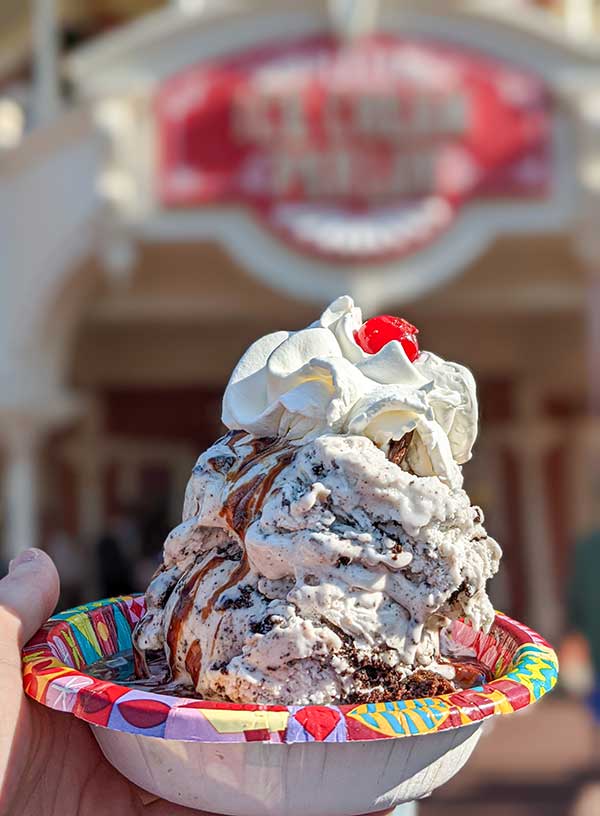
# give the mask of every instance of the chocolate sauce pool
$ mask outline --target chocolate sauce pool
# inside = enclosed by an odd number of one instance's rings
[[[187,687],[169,679],[170,672],[165,654],[155,654],[147,656],[147,665],[151,676],[141,679],[136,676],[133,650],[129,650],[118,653],[89,665],[86,669],[87,674],[97,679],[107,681],[133,689],[146,690],[154,693],[193,699],[203,699],[203,697]]]
[[[148,655],[147,664],[151,676],[141,679],[136,676],[133,651],[129,650],[108,657],[89,665],[86,670],[87,674],[97,679],[107,681],[133,689],[145,690],[154,693],[198,700],[207,698],[169,679],[170,673],[165,654],[159,653]],[[493,677],[488,667],[476,660],[466,661],[447,657],[446,661],[454,666],[456,671],[455,683],[458,691],[474,687],[490,681]]]

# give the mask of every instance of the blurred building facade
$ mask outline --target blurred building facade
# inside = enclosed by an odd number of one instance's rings
[[[302,327],[337,294],[351,293],[367,313],[402,313],[421,329],[422,346],[471,366],[478,380],[483,423],[474,461],[466,467],[467,488],[505,549],[505,571],[497,586],[497,602],[552,636],[562,626],[561,594],[573,537],[593,522],[600,475],[590,478],[599,452],[600,356],[600,47],[594,35],[595,4],[418,2],[219,2],[58,4],[34,2],[29,25],[5,12],[13,53],[4,66],[0,100],[0,219],[2,286],[0,333],[0,425],[5,559],[23,547],[41,542],[77,561],[85,594],[96,592],[95,543],[134,509],[145,537],[133,555],[151,557],[165,528],[176,522],[188,473],[197,454],[219,434],[220,398],[231,368],[252,338],[276,329]]]

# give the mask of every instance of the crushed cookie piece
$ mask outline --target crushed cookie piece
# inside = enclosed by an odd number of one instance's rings
[[[229,596],[224,598],[220,598],[218,603],[215,608],[224,611],[230,609],[236,609],[247,608],[252,605],[252,598],[251,598],[254,588],[250,585],[246,585],[240,588],[237,596]]]

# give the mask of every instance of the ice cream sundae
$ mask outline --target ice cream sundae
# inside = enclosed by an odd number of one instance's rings
[[[162,564],[146,592],[146,613],[134,632],[138,674],[145,675],[151,656],[165,653],[172,681],[204,698],[239,703],[266,703],[286,705],[375,702],[429,696],[455,689],[461,682],[446,634],[450,621],[461,616],[478,629],[488,630],[495,616],[486,591],[486,582],[498,569],[501,548],[484,530],[482,511],[472,505],[462,486],[461,465],[469,459],[477,431],[477,405],[474,379],[466,368],[419,349],[417,329],[405,320],[387,315],[365,321],[350,297],[340,297],[308,328],[295,332],[279,331],[257,340],[237,363],[224,394],[222,419],[229,432],[198,458],[186,491],[183,520],[166,539]]]

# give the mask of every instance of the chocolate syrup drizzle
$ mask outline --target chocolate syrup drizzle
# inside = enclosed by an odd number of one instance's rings
[[[228,526],[243,542],[247,529],[259,514],[267,495],[279,473],[292,462],[297,450],[289,447],[289,443],[277,438],[251,439],[252,452],[241,460],[237,468],[230,470],[226,478],[228,482],[240,483],[230,491],[221,513]],[[257,466],[271,458],[275,459],[271,467],[265,467],[247,480],[243,479]]]
[[[195,688],[198,682],[200,672],[202,657],[202,651],[198,641],[194,641],[188,651],[185,660],[185,666],[190,676]]]
[[[277,476],[293,461],[296,451],[284,440],[270,437],[254,438],[243,431],[232,431],[225,439],[225,443],[237,457],[236,444],[247,436],[250,452],[229,471],[225,479],[233,485],[226,498],[221,514],[230,530],[236,535],[243,548],[242,558],[223,585],[219,586],[212,594],[201,611],[201,620],[205,621],[213,611],[220,611],[218,603],[223,594],[232,587],[240,583],[250,570],[244,542],[247,529],[260,513],[265,500]],[[183,587],[171,616],[171,620],[166,639],[172,662],[175,657],[182,630],[193,609],[196,591],[199,583],[210,570],[223,563],[222,556],[216,556],[199,568],[192,569]],[[193,642],[185,658],[185,667],[196,686],[200,670],[202,655],[199,644]],[[212,654],[222,618],[216,628],[208,658]],[[255,467],[258,472],[250,475]]]
[[[196,589],[201,579],[210,571],[223,562],[221,556],[215,556],[206,563],[196,569],[192,570],[191,574],[184,585],[172,613],[166,640],[169,650],[171,661],[174,660],[182,630],[185,622],[191,613],[193,608]]]

